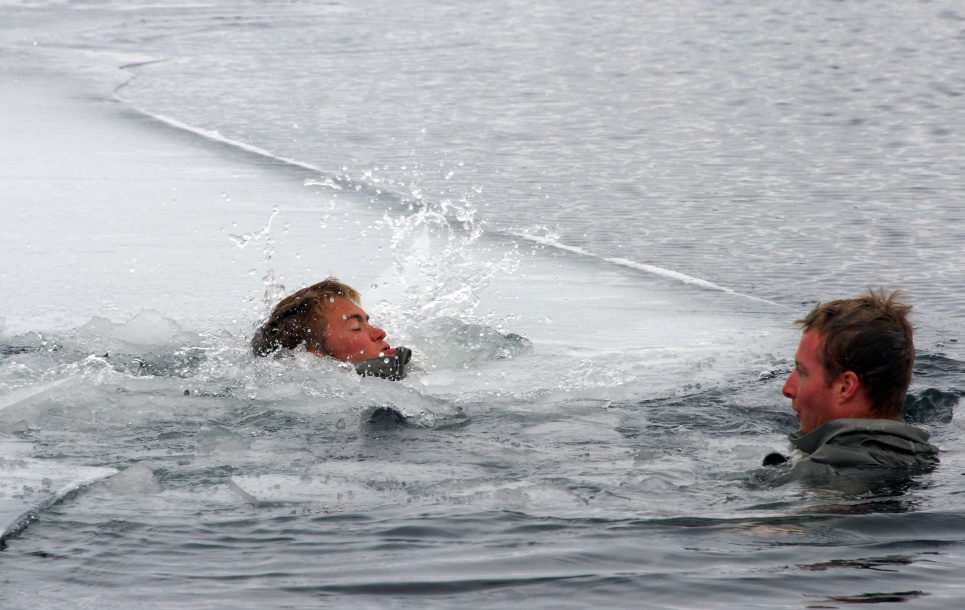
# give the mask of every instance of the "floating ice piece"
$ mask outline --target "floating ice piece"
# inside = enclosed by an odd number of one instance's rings
[[[0,398],[0,411],[4,411],[5,409],[23,404],[34,403],[38,400],[42,399],[49,391],[71,381],[71,377],[36,386],[16,390]]]
[[[114,474],[118,471],[111,468],[75,466],[58,462],[29,458],[31,444],[20,440],[0,440],[0,541],[23,530],[32,515],[61,500],[68,494],[84,486]],[[50,394],[59,388],[68,387],[76,379],[67,378],[38,386],[18,390],[0,398],[0,432],[26,432],[45,408],[44,403]]]
[[[170,342],[181,330],[177,323],[154,310],[141,310],[126,322],[115,329],[114,334],[115,338],[136,345],[161,345]]]
[[[12,440],[0,440],[0,481],[0,541],[18,534],[26,527],[33,515],[58,502],[72,492],[117,473],[114,468],[74,466],[60,462],[33,459],[27,456],[31,446],[28,442]]]
[[[314,503],[329,512],[346,512],[363,511],[382,506],[413,504],[423,499],[423,490],[428,486],[444,484],[454,478],[474,479],[485,476],[483,469],[473,466],[442,464],[419,464],[374,460],[354,461],[327,461],[313,466],[305,473],[299,475],[285,474],[271,474],[251,476],[233,476],[229,482],[230,487],[243,498],[257,505],[300,503]]]
[[[308,504],[327,513],[367,512],[374,509],[397,506],[432,506],[447,505],[468,506],[482,510],[521,510],[551,514],[581,507],[586,504],[578,495],[569,491],[566,480],[525,481],[495,477],[492,471],[482,466],[466,465],[401,463],[378,460],[330,461],[316,464],[303,474],[271,474],[231,477],[229,487],[241,497],[257,506]]]
[[[247,450],[250,446],[250,441],[243,437],[222,426],[212,426],[208,427],[203,427],[198,433],[196,438],[197,440],[199,453],[206,455],[228,451],[236,451]]]
[[[106,480],[100,487],[116,495],[131,496],[142,496],[160,492],[163,489],[150,468],[143,464],[138,463],[131,466]]]
[[[68,387],[75,382],[77,378],[66,378],[41,385],[17,390],[0,398],[0,432],[15,433],[26,432],[31,426],[35,425],[37,417],[45,410],[44,403],[55,390],[62,387]]]
[[[259,476],[236,476],[229,479],[229,487],[245,500],[258,506],[268,506],[276,504],[290,504],[313,503],[321,505],[328,512],[342,513],[368,510],[377,507],[394,503],[389,493],[377,490],[358,482],[354,483],[341,480],[325,480],[315,481],[308,475],[263,475]]]

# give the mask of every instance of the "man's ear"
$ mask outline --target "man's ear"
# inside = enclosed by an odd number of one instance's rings
[[[856,374],[852,371],[845,371],[838,379],[836,386],[836,393],[841,402],[846,402],[854,398],[861,388],[861,384]]]

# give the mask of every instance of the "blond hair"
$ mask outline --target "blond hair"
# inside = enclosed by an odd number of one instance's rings
[[[317,348],[326,354],[325,337],[311,336],[314,319],[324,317],[336,297],[345,297],[360,306],[360,295],[356,290],[340,282],[335,277],[330,277],[323,281],[299,290],[285,297],[275,306],[266,322],[256,330],[251,342],[253,352],[259,356],[266,356],[280,348],[293,349],[304,343]]]

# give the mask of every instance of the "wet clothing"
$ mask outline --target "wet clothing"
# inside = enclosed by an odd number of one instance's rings
[[[898,421],[875,419],[842,418],[827,422],[806,435],[798,431],[791,433],[788,438],[793,448],[794,470],[798,472],[819,472],[844,468],[891,468],[912,469],[929,468],[938,463],[938,448],[928,443],[929,433],[916,427]],[[765,458],[764,465],[775,465],[781,463],[780,454],[770,454]]]
[[[397,347],[395,351],[395,355],[389,356],[384,356],[356,362],[355,367],[357,374],[364,376],[376,376],[391,380],[401,380],[406,376],[407,372],[406,367],[411,359],[412,353],[411,349],[403,347]]]

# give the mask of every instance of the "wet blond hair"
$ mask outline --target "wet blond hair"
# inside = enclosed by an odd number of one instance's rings
[[[818,350],[818,358],[825,370],[829,383],[847,371],[853,371],[866,389],[875,417],[899,419],[907,390],[911,381],[915,354],[913,342],[913,328],[907,317],[913,306],[898,301],[905,295],[900,289],[887,294],[882,287],[876,291],[869,288],[867,292],[853,299],[838,300],[818,305],[804,318],[796,322],[804,331],[815,330],[821,337],[822,343]]]
[[[275,306],[266,322],[256,330],[251,342],[253,352],[259,356],[266,356],[280,348],[294,349],[303,343],[327,353],[325,336],[312,336],[313,320],[324,317],[336,297],[345,297],[360,306],[360,296],[357,291],[333,277],[329,277],[323,281],[301,289],[285,297]]]

